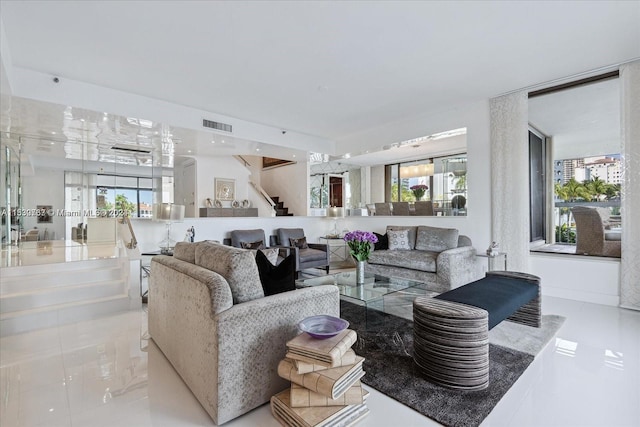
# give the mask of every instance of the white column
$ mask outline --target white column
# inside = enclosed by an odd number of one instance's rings
[[[640,60],[621,66],[620,71],[621,99],[621,126],[623,165],[623,178],[621,208],[621,215],[623,227],[622,240],[621,274],[620,293],[620,306],[640,310],[640,255],[640,193]]]
[[[491,171],[491,179],[492,239],[500,245],[500,250],[508,254],[509,270],[525,272],[529,271],[529,214],[528,155],[528,100],[526,91],[519,92],[490,99]]]

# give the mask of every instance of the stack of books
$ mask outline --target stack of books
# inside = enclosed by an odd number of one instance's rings
[[[355,331],[347,329],[335,336],[324,340],[316,339],[305,333],[299,335],[287,343],[286,357],[279,363],[278,370],[279,376],[291,382],[291,387],[279,393],[271,398],[271,409],[274,416],[282,425],[295,427],[313,427],[350,426],[369,414],[365,402],[369,392],[363,388],[360,380],[365,374],[362,368],[364,358],[356,355],[351,348],[358,336]]]

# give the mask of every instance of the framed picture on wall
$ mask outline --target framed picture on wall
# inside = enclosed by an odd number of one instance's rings
[[[53,210],[51,205],[37,205],[37,223],[51,223],[53,222],[52,217]]]
[[[215,190],[215,199],[223,201],[231,201],[235,200],[235,179],[215,178],[214,182]]]

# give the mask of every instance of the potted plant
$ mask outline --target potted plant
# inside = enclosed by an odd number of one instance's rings
[[[372,245],[378,242],[378,238],[371,232],[357,230],[348,233],[343,237],[350,250],[350,254],[356,259],[356,283],[364,283],[364,266],[365,262],[369,257],[371,251]]]
[[[417,184],[419,185],[414,185],[410,187],[410,189],[413,193],[413,194],[417,201],[422,199],[420,198],[422,198],[429,187],[427,185],[421,184]]]

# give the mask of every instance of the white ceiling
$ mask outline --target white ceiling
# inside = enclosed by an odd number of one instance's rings
[[[621,147],[620,122],[620,100],[619,79],[611,79],[529,99],[529,120],[532,125],[547,136],[553,136],[554,158],[561,159],[584,157],[596,155],[620,153]]]
[[[367,1],[354,2],[224,1],[2,1],[0,11],[4,29],[3,58],[9,58],[16,71],[23,68],[154,98],[340,142],[361,131],[414,116],[500,95],[509,91],[640,58],[640,1],[541,2]],[[185,134],[186,145],[175,147],[186,150],[194,140],[199,152],[211,143],[211,134]],[[126,118],[113,115],[110,127]],[[172,123],[162,123],[157,127],[164,130]]]

